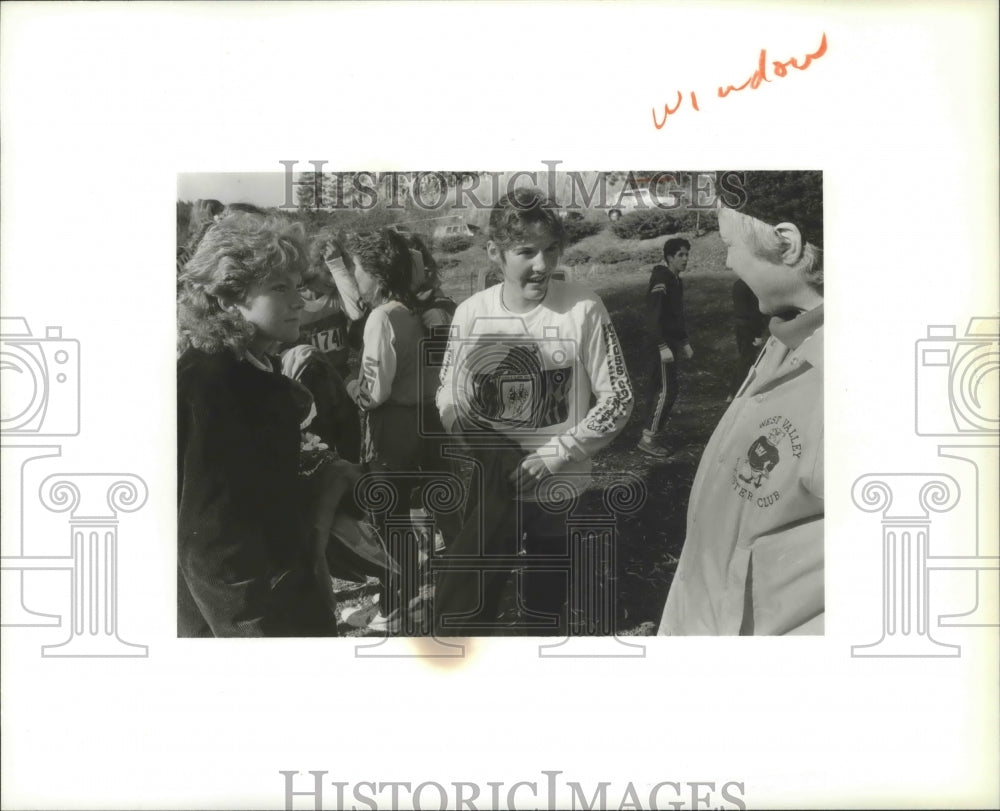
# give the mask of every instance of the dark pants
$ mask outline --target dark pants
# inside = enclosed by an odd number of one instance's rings
[[[401,632],[405,634],[430,633],[430,627],[421,630],[424,615],[408,613],[411,603],[430,582],[430,572],[423,562],[430,555],[434,540],[427,524],[411,521],[411,509],[423,507],[429,500],[429,489],[435,486],[434,473],[457,476],[455,463],[443,453],[445,445],[440,419],[433,408],[425,403],[423,407],[413,406],[384,405],[368,413],[367,444],[372,455],[368,465],[370,471],[386,484],[396,499],[393,508],[380,516],[376,523],[391,556],[401,570],[398,576],[387,571],[381,582],[379,591],[382,614],[389,615],[399,612],[402,621]],[[440,512],[432,515],[447,543],[453,543],[463,523],[458,509],[452,512]]]
[[[438,636],[476,636],[495,635],[509,628],[498,621],[503,597],[513,578],[522,619],[513,632],[542,635],[567,633],[567,573],[565,569],[549,571],[532,566],[531,556],[568,556],[564,516],[550,514],[537,503],[518,501],[514,486],[506,479],[526,455],[516,444],[497,435],[495,442],[468,450],[468,454],[475,464],[465,521],[456,539],[448,548],[444,560],[457,556],[473,558],[466,569],[441,568],[437,581],[434,601],[435,631]],[[525,566],[510,565],[490,567],[489,556],[520,557]]]
[[[418,426],[418,410],[416,406],[386,404],[366,413],[366,419],[363,452],[368,459],[368,471],[384,483],[393,503],[386,511],[376,516],[376,525],[386,544],[389,554],[400,568],[399,576],[388,570],[381,579],[379,595],[381,612],[385,615],[402,613],[417,593],[418,550],[415,536],[410,526],[411,495],[419,484],[420,456],[421,447]]]
[[[679,393],[678,365],[681,349],[680,345],[671,347],[675,360],[669,363],[662,362],[658,352],[650,362],[647,389],[649,399],[648,414],[644,429],[653,434],[659,434],[665,425]]]
[[[361,446],[361,424],[358,409],[347,393],[346,387],[340,374],[324,356],[316,355],[301,369],[297,379],[312,393],[317,412],[316,417],[308,427],[309,431],[317,434],[329,445],[335,448],[341,457],[353,463],[358,463]]]
[[[730,384],[730,395],[735,396],[761,351],[759,346],[754,346],[754,342],[760,335],[759,329],[755,326],[747,326],[737,325],[734,331],[738,350],[738,359]]]
[[[436,408],[433,402],[423,403],[420,420],[421,436],[420,467],[424,473],[438,473],[451,481],[458,478],[459,473],[457,462],[445,453],[446,447],[455,445],[455,440],[446,437]],[[446,543],[452,543],[461,529],[462,519],[460,510],[448,512],[441,511],[434,513],[435,525],[441,532]],[[424,487],[413,492],[411,496],[411,506],[416,507],[425,506],[426,499],[423,492],[430,483],[425,479]]]

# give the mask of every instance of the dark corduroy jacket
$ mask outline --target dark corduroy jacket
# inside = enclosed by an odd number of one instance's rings
[[[212,355],[190,348],[178,360],[178,636],[315,636],[335,633],[335,621],[310,570],[306,538],[305,483],[297,476],[300,442],[299,409],[292,391],[294,384],[278,372],[268,373],[234,357],[229,351]]]

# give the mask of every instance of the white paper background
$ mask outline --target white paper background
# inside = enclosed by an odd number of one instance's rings
[[[43,471],[128,471],[146,479],[150,503],[120,521],[119,634],[150,647],[148,660],[41,659],[39,648],[65,638],[62,630],[3,629],[3,805],[8,808],[227,808],[283,806],[283,770],[327,769],[329,780],[506,782],[543,780],[543,768],[590,787],[612,780],[614,803],[631,780],[643,796],[658,781],[742,781],[748,806],[989,806],[998,804],[997,629],[935,629],[934,636],[963,650],[953,659],[853,659],[849,646],[878,640],[881,631],[880,517],[853,508],[850,485],[863,473],[958,471],[936,457],[937,441],[913,435],[913,343],[932,325],[997,314],[997,12],[993,4],[971,3],[631,4],[4,4],[2,11],[2,312],[26,318],[37,334],[53,324],[81,343],[82,430]],[[537,169],[557,158],[565,169],[819,168],[825,171],[828,323],[827,422],[827,635],[821,639],[646,639],[645,659],[543,661],[523,640],[480,642],[461,666],[356,658],[351,641],[200,642],[175,640],[174,221],[178,171],[280,171],[280,159],[326,159],[331,169]],[[750,77],[761,48],[782,59],[814,51],[825,31],[829,52],[804,72],[719,100],[712,89]],[[29,496],[24,515],[37,554],[61,554],[66,518],[45,513]],[[976,517],[961,510],[935,519],[933,536],[967,544]],[[933,573],[932,600],[961,611],[968,578]],[[697,90],[701,112],[685,106],[658,132],[649,115],[679,91]]]

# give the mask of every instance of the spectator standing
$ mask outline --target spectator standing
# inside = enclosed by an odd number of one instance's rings
[[[736,278],[732,290],[734,318],[735,324],[734,329],[738,355],[737,363],[732,376],[727,402],[731,402],[736,395],[749,370],[753,365],[767,337],[768,317],[760,313],[758,297],[742,278]]]
[[[660,443],[666,425],[679,393],[679,363],[683,360],[690,360],[693,355],[685,325],[682,274],[687,270],[691,245],[685,238],[675,237],[665,241],[663,248],[664,264],[655,265],[651,274],[646,299],[646,352],[649,368],[647,390],[650,399],[646,419],[638,448],[645,453],[660,459],[669,456],[670,451]]]

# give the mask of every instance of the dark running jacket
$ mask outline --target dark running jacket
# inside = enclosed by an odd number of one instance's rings
[[[667,344],[673,349],[689,342],[684,320],[683,284],[680,278],[671,272],[663,265],[656,265],[652,270],[647,291],[646,310],[647,344],[654,349]]]
[[[310,497],[298,474],[301,405],[292,390],[295,385],[278,371],[265,372],[227,351],[213,355],[189,348],[178,360],[178,636],[311,636],[335,634],[336,624],[310,571],[305,516]]]

